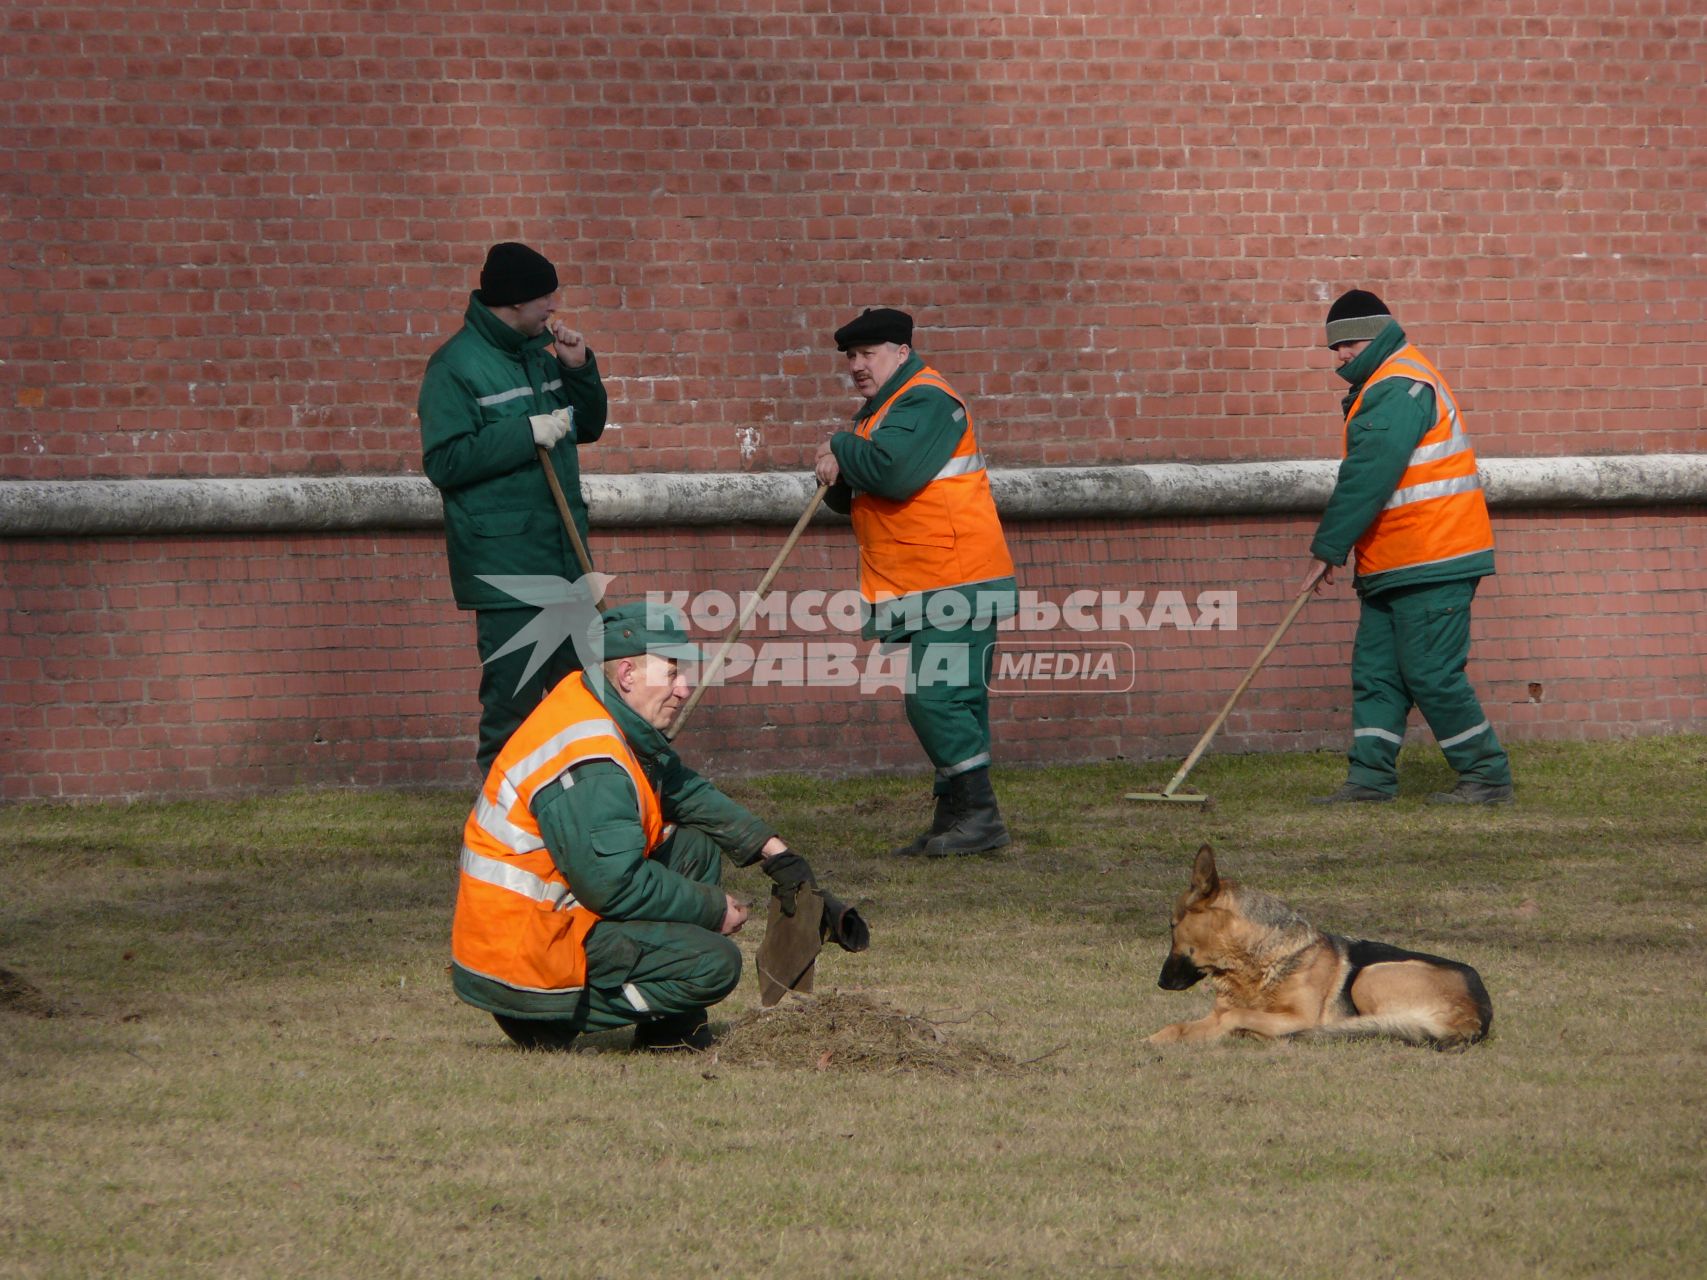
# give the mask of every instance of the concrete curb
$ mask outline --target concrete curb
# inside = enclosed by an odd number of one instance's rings
[[[0,481],[0,537],[132,536],[433,529],[443,527],[440,498],[424,476],[384,476],[46,481]],[[1223,464],[1152,464],[992,471],[992,484],[1001,514],[1007,521],[1264,515],[1321,511],[1332,489],[1338,463],[1326,459]],[[603,527],[660,527],[734,524],[792,525],[815,488],[804,472],[585,476],[582,484],[593,525]],[[1495,509],[1603,506],[1626,507],[1707,504],[1707,454],[1658,454],[1481,460],[1490,503]],[[844,519],[822,510],[816,520],[828,524]]]

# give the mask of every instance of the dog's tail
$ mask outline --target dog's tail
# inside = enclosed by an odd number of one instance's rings
[[[1470,997],[1475,1007],[1477,1025],[1473,1030],[1467,1031],[1468,1038],[1463,1041],[1464,1045],[1473,1044],[1487,1037],[1491,1030],[1493,1012],[1490,998],[1478,971],[1467,965],[1462,965],[1462,974]]]
[[[1467,1048],[1485,1038],[1491,1025],[1491,1010],[1487,1019],[1475,1018],[1467,1020],[1444,1013],[1411,1012],[1358,1016],[1300,1031],[1288,1038],[1303,1040],[1351,1039],[1384,1037],[1443,1050]]]

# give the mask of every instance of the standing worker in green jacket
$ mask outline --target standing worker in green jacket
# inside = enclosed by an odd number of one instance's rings
[[[474,611],[481,670],[477,761],[484,774],[502,746],[544,693],[580,665],[572,645],[561,644],[524,684],[530,648],[492,659],[536,614],[535,609],[485,581],[481,575],[538,575],[574,582],[582,573],[539,461],[537,448],[550,449],[550,460],[585,546],[588,522],[579,482],[578,447],[596,441],[606,428],[607,398],[593,353],[580,332],[554,317],[559,281],[552,262],[526,245],[510,242],[492,245],[467,308],[462,329],[431,355],[418,400],[425,472],[442,494],[453,595],[459,608]]]
[[[1352,658],[1353,737],[1346,782],[1314,803],[1388,802],[1397,796],[1397,760],[1410,708],[1418,707],[1459,779],[1454,790],[1429,797],[1435,803],[1501,805],[1514,799],[1510,763],[1465,673],[1469,653],[1471,604],[1480,579],[1494,572],[1492,529],[1474,455],[1450,387],[1373,293],[1351,289],[1333,303],[1326,321],[1326,340],[1347,383],[1343,458],[1333,492],[1310,547],[1314,561],[1301,586],[1321,592],[1355,548],[1355,588],[1362,603]]]
[[[928,829],[893,853],[939,857],[986,852],[1011,842],[990,781],[991,743],[988,682],[998,622],[1018,607],[1014,571],[965,400],[912,350],[913,320],[907,313],[886,308],[866,311],[834,333],[857,393],[864,399],[851,429],[832,434],[817,451],[815,470],[819,483],[831,486],[825,503],[851,515],[859,550],[865,637],[909,648],[909,679],[904,701],[907,718],[935,769],[933,821]]]
[[[509,1038],[526,1048],[566,1048],[580,1033],[636,1025],[635,1045],[644,1048],[704,1048],[710,1044],[706,1011],[739,983],[742,956],[731,938],[747,920],[747,908],[721,885],[721,854],[744,866],[760,863],[785,914],[794,915],[801,894],[817,889],[810,867],[769,826],[683,764],[663,735],[689,692],[677,659],[700,657],[676,612],[635,602],[613,608],[596,621],[597,633],[582,640],[591,665],[557,684],[502,748],[465,826],[452,940],[452,985],[459,998],[492,1014]]]

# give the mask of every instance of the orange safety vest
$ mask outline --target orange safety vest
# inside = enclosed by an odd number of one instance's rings
[[[470,973],[521,991],[541,993],[574,992],[586,984],[585,937],[601,917],[578,902],[545,846],[530,803],[541,787],[555,785],[575,764],[598,759],[614,761],[628,773],[637,794],[647,857],[658,847],[664,828],[659,799],[618,726],[578,673],[561,681],[520,726],[497,757],[465,826],[452,935],[453,962]]]
[[[1473,449],[1464,430],[1454,396],[1441,374],[1416,347],[1408,344],[1383,363],[1368,379],[1347,413],[1348,427],[1373,385],[1393,377],[1414,380],[1413,396],[1424,386],[1432,387],[1437,417],[1433,426],[1421,437],[1393,494],[1356,543],[1356,574],[1364,576],[1432,564],[1493,550],[1493,534]]]
[[[970,412],[964,401],[937,371],[927,367],[916,373],[855,430],[861,438],[870,439],[898,399],[916,386],[932,386],[958,401],[965,416],[965,429],[953,455],[931,481],[910,497],[896,501],[857,491],[849,508],[860,552],[862,597],[871,604],[943,588],[960,587],[1014,576],[1014,567],[996,511],[983,458],[977,446]]]

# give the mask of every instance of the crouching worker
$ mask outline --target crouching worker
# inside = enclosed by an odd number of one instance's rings
[[[674,612],[631,602],[602,615],[603,661],[558,683],[500,750],[465,829],[452,938],[454,992],[463,1000],[493,1014],[504,1033],[524,1048],[564,1048],[579,1034],[636,1025],[636,1048],[702,1048],[710,1044],[706,1009],[731,993],[741,977],[742,955],[731,937],[747,920],[747,909],[721,887],[721,853],[743,867],[759,860],[785,900],[814,881],[805,860],[789,851],[773,829],[684,765],[662,734],[689,693],[677,659],[701,657]]]

